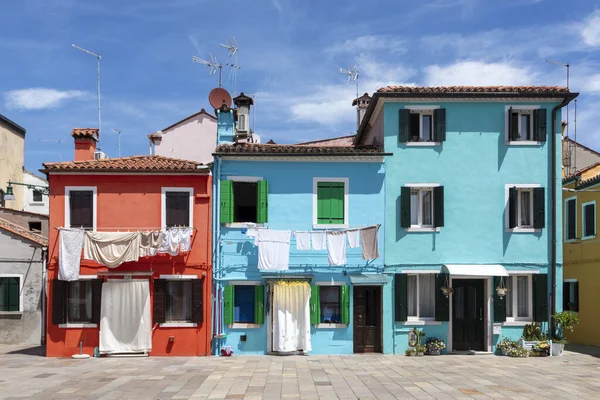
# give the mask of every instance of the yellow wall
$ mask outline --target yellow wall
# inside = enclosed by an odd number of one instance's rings
[[[15,131],[9,126],[0,123],[0,188],[6,192],[7,181],[23,182],[24,150],[24,135]],[[21,210],[23,205],[23,186],[14,185],[13,189],[16,199],[12,201],[6,201],[6,207],[9,208]]]
[[[566,214],[565,205],[565,200],[575,197],[577,198],[576,208],[577,212],[576,233],[577,239],[570,242],[563,241],[563,250],[564,264],[563,279],[576,279],[579,284],[579,314],[580,323],[573,333],[566,333],[567,339],[573,343],[592,345],[600,346],[600,237],[598,233],[600,208],[600,185],[585,188],[580,192],[573,192],[563,191],[563,219]],[[596,201],[596,236],[589,239],[582,239],[582,205],[591,201]],[[585,173],[582,180],[589,179],[595,175],[600,174],[600,166]],[[575,189],[574,182],[563,187]],[[588,190],[598,190],[594,192]]]

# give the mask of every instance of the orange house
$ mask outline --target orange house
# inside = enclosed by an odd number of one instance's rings
[[[48,265],[48,298],[46,355],[50,357],[68,357],[79,352],[81,343],[83,353],[92,355],[97,347],[100,353],[144,353],[154,356],[204,356],[210,354],[211,326],[211,177],[208,167],[199,163],[158,156],[140,156],[95,160],[98,129],[74,129],[72,133],[75,143],[75,158],[73,162],[45,163],[42,171],[47,175],[50,187],[50,223]],[[187,244],[183,241],[167,252],[141,248],[143,234],[151,238],[150,231],[160,240],[165,240],[170,233],[187,232]],[[116,265],[102,262],[92,250],[78,255],[79,247],[78,237],[84,238],[85,249],[99,249],[102,254],[124,254],[122,244],[127,243],[128,261]],[[65,279],[67,268],[77,264],[81,265],[69,279]],[[128,242],[97,242],[115,237]],[[59,267],[63,274],[59,280]]]

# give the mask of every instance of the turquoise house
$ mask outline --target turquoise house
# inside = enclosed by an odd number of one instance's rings
[[[425,332],[425,338],[436,337],[445,340],[448,351],[494,351],[496,343],[504,337],[518,340],[526,323],[540,322],[546,330],[550,314],[560,310],[562,301],[562,265],[561,240],[562,236],[561,193],[561,109],[578,95],[560,87],[385,87],[374,94],[354,142],[357,146],[376,146],[390,155],[385,158],[384,274],[394,277],[387,296],[393,300],[385,335],[392,344],[391,352],[402,353],[407,349],[411,330],[416,327]]]
[[[392,277],[384,275],[383,253],[384,237],[384,152],[376,146],[352,146],[352,137],[294,145],[260,144],[249,128],[249,111],[254,102],[242,94],[234,100],[236,110],[225,106],[217,110],[219,142],[214,154],[213,177],[213,262],[214,280],[213,329],[214,333],[213,352],[237,355],[294,353],[323,354],[348,354],[358,352],[392,352],[392,336],[385,333],[393,330],[393,322],[389,315],[392,305],[391,291]],[[334,259],[332,264],[328,250],[313,244],[322,232],[340,232],[379,225],[377,241],[379,255],[365,260],[362,247],[350,247],[345,243],[334,248],[346,251],[345,260]],[[281,248],[289,265],[281,269],[280,253]],[[306,250],[306,233],[313,241]]]

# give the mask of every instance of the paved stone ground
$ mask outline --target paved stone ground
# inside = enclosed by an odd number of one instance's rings
[[[562,357],[516,359],[489,355],[451,355],[435,357],[410,357],[391,355],[316,356],[295,356],[283,357],[265,356],[221,358],[213,357],[200,358],[166,357],[132,358],[107,358],[83,360],[49,359],[19,348],[0,346],[0,399],[24,398],[45,399],[187,399],[280,399],[389,399],[402,398],[433,399],[502,398],[518,399],[559,398],[600,398],[600,358],[571,352]]]

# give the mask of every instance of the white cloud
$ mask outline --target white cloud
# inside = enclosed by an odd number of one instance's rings
[[[10,91],[5,93],[5,106],[10,109],[37,110],[51,108],[56,108],[60,106],[65,102],[69,100],[83,98],[87,93],[75,90],[67,91],[62,91],[54,89],[44,88],[29,88]]]
[[[528,68],[515,66],[505,62],[493,63],[489,63],[478,61],[461,61],[444,66],[434,65],[429,66],[424,69],[425,76],[424,80],[426,85],[431,86],[458,85],[472,85],[476,86],[497,85],[525,85],[535,83],[538,79],[538,73],[530,71]]]
[[[407,52],[407,46],[405,41],[391,35],[365,35],[352,39],[350,39],[329,48],[328,51],[334,54],[344,54],[342,53],[355,54],[365,52],[385,51],[394,54],[402,54]]]
[[[581,30],[581,36],[583,39],[584,43],[590,46],[600,46],[600,10],[597,10],[589,16],[583,23]]]
[[[275,7],[280,14],[283,12],[282,8],[278,0],[271,0],[272,5]]]
[[[600,74],[597,74],[586,77],[586,81],[585,86],[585,90],[589,92],[596,92],[600,93]]]

